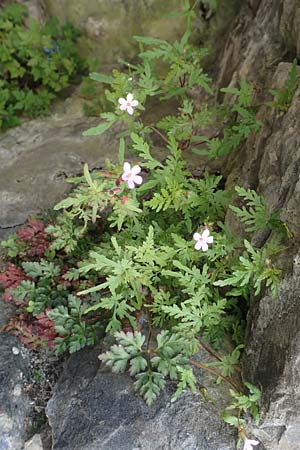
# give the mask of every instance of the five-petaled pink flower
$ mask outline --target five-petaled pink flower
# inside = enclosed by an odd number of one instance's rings
[[[208,244],[211,244],[213,241],[213,236],[210,236],[210,232],[208,228],[205,228],[202,234],[196,233],[194,233],[193,237],[196,241],[195,248],[196,250],[200,250],[200,249],[205,252],[208,250]]]
[[[138,105],[138,101],[137,100],[133,100],[133,94],[129,92],[126,98],[127,99],[121,98],[119,98],[118,101],[120,105],[120,110],[124,111],[126,110],[128,114],[132,115],[134,111],[134,109],[132,109]]]
[[[126,161],[123,166],[123,172],[122,177],[121,175],[122,180],[127,182],[129,188],[131,189],[135,188],[135,184],[139,185],[141,184],[143,180],[141,176],[137,174],[141,173],[141,167],[137,165],[136,165],[131,168],[130,164]]]
[[[252,439],[245,438],[243,450],[253,450],[253,446],[255,446],[259,444],[259,441],[255,440],[250,440]]]

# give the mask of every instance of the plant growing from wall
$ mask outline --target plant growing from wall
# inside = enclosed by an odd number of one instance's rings
[[[3,244],[11,260],[0,280],[8,292],[7,301],[13,301],[35,321],[43,320],[45,313],[51,322],[52,342],[58,354],[67,350],[72,352],[95,342],[100,332],[114,335],[115,343],[99,356],[115,372],[129,371],[134,380],[135,387],[149,405],[157,398],[169,377],[178,387],[174,389],[173,402],[188,388],[198,392],[198,382],[193,369],[197,367],[213,373],[219,382],[227,382],[234,402],[224,411],[223,419],[238,429],[240,440],[248,450],[259,442],[247,436],[246,411],[258,421],[257,402],[260,396],[259,390],[242,379],[239,361],[243,346],[244,312],[253,299],[269,288],[275,297],[281,271],[273,264],[273,257],[283,248],[278,240],[284,238],[284,227],[277,213],[269,210],[263,198],[253,190],[237,187],[236,192],[244,205],[236,207],[233,192],[225,190],[221,176],[204,171],[201,177],[192,174],[185,159],[187,149],[207,154],[210,158],[222,156],[239,147],[246,138],[261,127],[252,104],[253,88],[243,79],[239,87],[222,90],[231,97],[230,105],[211,106],[209,100],[196,107],[192,94],[196,90],[207,100],[215,93],[211,81],[201,66],[201,57],[206,53],[189,43],[194,12],[188,1],[183,1],[183,13],[187,19],[187,29],[181,40],[172,44],[156,38],[135,37],[140,46],[139,61],[109,75],[92,73],[91,78],[107,86],[105,94],[112,107],[110,112],[102,113],[100,124],[86,131],[85,136],[102,134],[118,122],[122,129],[119,138],[119,160],[116,164],[107,161],[105,167],[92,173],[86,164],[82,176],[71,180],[75,186],[71,194],[56,205],[57,216],[40,231],[47,243],[41,256],[29,249],[38,242],[36,229],[19,232]],[[153,96],[162,102],[175,99],[179,107],[171,114],[151,124],[143,120],[143,113]],[[225,223],[225,216],[230,209],[245,227],[245,237],[234,235]],[[254,233],[269,230],[270,238],[261,249],[251,244]],[[233,348],[229,355],[220,356],[217,350],[229,336]],[[210,364],[193,357],[201,347],[214,359]],[[207,131],[212,123],[219,124],[223,117],[218,135],[210,136]],[[165,158],[158,158],[153,150],[158,141]]]

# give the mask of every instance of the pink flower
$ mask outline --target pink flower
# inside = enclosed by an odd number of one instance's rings
[[[203,234],[195,233],[194,233],[193,237],[196,241],[195,248],[196,250],[200,250],[200,249],[205,252],[208,250],[208,244],[211,244],[213,241],[213,236],[210,236],[210,232],[206,227],[205,230],[201,233]]]
[[[129,93],[128,94],[126,98],[127,99],[121,98],[119,98],[118,101],[120,105],[120,110],[124,111],[126,110],[128,114],[132,115],[134,111],[134,109],[132,109],[138,105],[138,101],[137,100],[133,100],[133,94]]]
[[[245,438],[243,450],[253,450],[253,446],[255,446],[259,444],[259,441],[255,440],[250,440],[252,439]]]
[[[141,176],[137,174],[141,171],[141,166],[136,165],[131,168],[130,164],[126,161],[123,166],[124,171],[121,177],[124,182],[125,180],[128,184],[128,187],[131,189],[135,188],[135,184],[139,185],[141,184],[143,180]]]

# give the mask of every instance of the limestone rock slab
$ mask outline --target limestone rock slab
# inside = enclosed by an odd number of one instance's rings
[[[24,441],[26,436],[25,431],[26,420],[30,409],[30,402],[26,394],[23,389],[23,383],[28,371],[28,362],[22,352],[17,350],[20,346],[16,338],[7,334],[0,334],[0,450],[23,450]]]
[[[65,181],[67,177],[82,174],[83,165],[86,161],[91,168],[102,167],[106,158],[113,159],[117,153],[116,129],[101,136],[83,137],[82,132],[100,121],[70,115],[57,115],[50,118],[34,120],[26,122],[21,126],[8,131],[0,137],[0,230],[9,229],[24,223],[28,215],[35,214],[52,207],[70,191],[71,185]]]
[[[98,358],[99,350],[86,350],[71,356],[48,404],[46,411],[52,430],[53,450],[235,450],[235,434],[223,423],[214,407],[210,404],[203,401],[202,397],[186,394],[174,403],[170,403],[170,392],[163,393],[150,409],[134,390],[132,381],[129,376],[113,374],[102,367]]]

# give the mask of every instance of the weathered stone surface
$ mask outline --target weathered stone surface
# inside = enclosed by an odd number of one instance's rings
[[[267,295],[251,308],[249,318],[248,343],[246,351],[248,376],[257,384],[261,384],[263,388],[266,411],[259,435],[269,450],[296,450],[300,448],[300,436],[299,432],[300,382],[299,362],[300,356],[300,313],[299,298],[300,294],[299,243],[300,222],[299,217],[300,195],[299,182],[300,144],[300,114],[299,90],[295,95],[291,106],[286,114],[279,114],[274,111],[269,112],[269,125],[253,145],[252,165],[248,159],[248,172],[244,180],[255,182],[256,187],[266,198],[271,209],[280,209],[282,218],[294,236],[293,244],[282,257],[285,276],[282,282],[278,297],[274,299]],[[273,80],[279,84],[292,65],[280,64]],[[246,165],[241,175],[245,175]],[[246,154],[250,154],[249,146]]]
[[[10,130],[0,137],[0,230],[12,228],[25,222],[28,215],[37,213],[51,207],[58,201],[63,198],[70,189],[71,185],[65,181],[67,177],[82,173],[83,164],[87,162],[91,168],[102,167],[105,159],[116,154],[117,144],[115,137],[117,133],[116,129],[101,136],[89,137],[83,137],[82,132],[99,121],[71,115],[59,115],[50,118],[30,121],[25,123],[21,126]]]
[[[10,304],[8,303],[3,302],[0,295],[0,329],[5,326],[9,319],[13,313],[15,308]]]
[[[180,6],[177,0],[144,0],[140,1],[132,0],[76,0],[45,0],[50,15],[58,17],[62,22],[67,20],[79,27],[87,34],[90,40],[88,44],[83,38],[82,45],[86,55],[88,51],[92,57],[98,56],[101,64],[116,63],[120,57],[128,59],[135,56],[137,45],[131,36],[136,35],[148,35],[173,40],[182,34],[184,20],[173,19],[168,14],[177,10]]]
[[[25,449],[23,450],[43,450],[43,447],[41,437],[39,434],[35,434],[30,440],[25,443]]]
[[[300,396],[299,386],[300,382],[299,364],[300,352],[300,313],[299,300],[300,292],[299,245],[300,222],[299,217],[300,195],[299,185],[300,149],[300,113],[299,91],[297,91],[290,107],[286,113],[264,106],[259,110],[258,115],[264,121],[264,127],[258,135],[250,137],[240,150],[227,157],[226,170],[228,175],[227,186],[238,184],[255,189],[265,197],[271,210],[279,209],[283,220],[294,237],[290,248],[281,257],[285,275],[277,298],[273,299],[268,295],[251,305],[248,321],[247,342],[245,360],[245,376],[255,384],[263,386],[263,412],[261,426],[254,431],[268,450],[296,450],[300,448],[299,424]],[[287,15],[284,20],[292,24],[298,17],[291,5],[297,2],[260,0],[255,16],[251,21],[245,7],[239,16],[240,23],[233,26],[233,32],[226,42],[221,61],[222,70],[219,75],[219,84],[236,85],[238,79],[245,77],[263,84],[265,90],[276,87],[282,87],[292,64],[277,63],[298,46],[296,36],[290,41],[285,41],[282,32],[283,17],[280,12],[285,11]],[[229,221],[233,229],[240,231],[230,216]],[[293,59],[293,52],[289,58]]]
[[[210,404],[203,401],[202,397],[187,394],[174,403],[170,403],[170,392],[165,392],[161,397],[150,409],[134,391],[132,380],[127,375],[116,375],[101,366],[98,358],[99,350],[90,350],[86,350],[71,357],[47,407],[47,413],[53,433],[53,450],[231,450],[235,449],[235,436],[229,428],[221,421],[215,408]]]
[[[266,408],[262,423],[256,434],[264,443],[267,449],[286,450],[298,450],[300,446],[300,421],[299,416],[300,394],[299,350],[300,346],[300,308],[299,304],[300,288],[299,254],[295,257],[294,272],[283,280],[278,297],[274,300],[269,296],[265,296],[254,311],[255,317],[252,317],[252,326],[248,338],[248,343],[246,355],[247,359],[248,375],[254,382],[262,386]]]
[[[300,374],[299,370],[300,348],[300,278],[299,263],[300,259],[299,244],[300,222],[299,216],[300,204],[300,104],[299,91],[295,94],[292,104],[286,113],[267,107],[261,107],[257,115],[264,121],[264,127],[258,135],[250,137],[240,149],[228,156],[224,164],[223,172],[227,173],[227,186],[231,187],[237,184],[255,189],[266,198],[268,206],[273,210],[279,209],[283,220],[294,237],[290,242],[290,246],[280,258],[279,262],[284,269],[284,276],[278,296],[275,300],[266,294],[260,301],[253,301],[249,313],[246,352],[244,362],[246,378],[263,388],[263,411],[261,425],[255,430],[255,435],[260,438],[267,450],[298,450],[300,446]],[[229,25],[226,32],[219,26],[217,56],[213,63],[213,73],[219,86],[236,86],[239,80],[245,77],[254,83],[265,95],[270,88],[281,88],[292,65],[282,61],[290,61],[299,56],[300,46],[300,13],[298,0],[249,0],[241,3],[241,8]],[[219,9],[211,22],[212,28],[221,18],[227,3],[221,1]],[[228,216],[228,222],[238,234],[241,230],[233,216]]]
[[[281,15],[280,22],[280,32],[286,44],[292,53],[299,58],[300,56],[300,11],[298,2],[294,0],[285,0],[282,5]]]
[[[230,17],[232,21],[228,22],[228,1],[221,1],[218,10],[210,25],[219,34],[212,37],[216,43],[216,57],[213,62],[213,70],[217,83],[222,87],[236,83],[239,78],[243,77],[254,81],[268,88],[268,84],[279,62],[285,60],[291,60],[297,56],[296,49],[299,44],[300,31],[299,24],[299,10],[297,0],[249,0],[244,2],[237,2],[240,6],[238,13]],[[236,0],[229,0],[229,6],[236,8]],[[225,20],[227,25],[225,30],[221,25]]]
[[[29,399],[22,389],[24,379],[28,373],[28,359],[22,354],[20,344],[16,338],[5,333],[0,333],[0,450],[22,450],[25,437],[25,422],[30,408]],[[3,302],[0,297],[0,329],[6,324],[13,310],[10,306]]]
[[[28,370],[28,362],[20,350],[20,346],[16,338],[7,334],[0,334],[0,450],[22,450],[25,438],[25,423],[30,407],[29,399],[23,391],[23,382]]]

